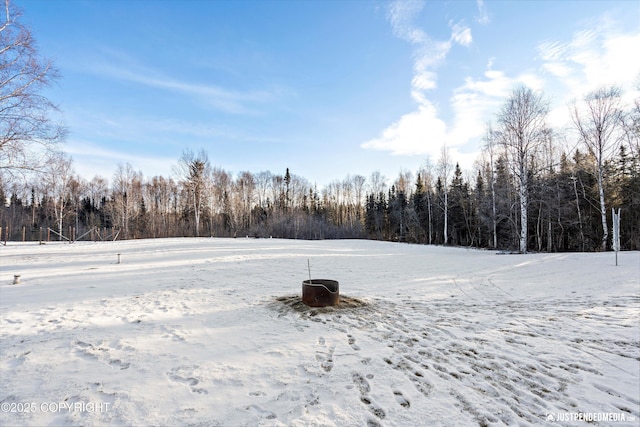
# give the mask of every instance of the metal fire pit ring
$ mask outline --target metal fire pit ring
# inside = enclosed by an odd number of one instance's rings
[[[302,283],[302,299],[305,304],[312,307],[321,307],[338,305],[340,301],[339,294],[339,282],[334,280],[324,279],[313,279],[311,280],[304,280]]]

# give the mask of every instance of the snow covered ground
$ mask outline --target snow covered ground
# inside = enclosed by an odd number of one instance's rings
[[[202,238],[105,242],[49,243],[45,245],[13,243],[0,248],[0,425],[116,425],[267,426],[568,425],[638,425],[640,421],[640,252],[620,252],[618,268],[613,253],[502,255],[487,251],[354,240],[312,241]],[[308,278],[307,259],[313,277],[339,280],[343,304],[336,308],[309,309],[300,302],[301,282]],[[13,275],[21,274],[21,284],[13,285]]]

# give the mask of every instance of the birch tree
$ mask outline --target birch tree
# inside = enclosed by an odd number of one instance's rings
[[[123,164],[119,163],[113,177],[112,192],[112,216],[114,225],[118,224],[125,240],[130,237],[130,223],[135,213],[135,204],[138,194],[136,194],[136,188],[142,180],[142,172],[136,172],[130,163]]]
[[[514,89],[498,114],[499,142],[505,151],[509,164],[518,184],[518,191],[520,210],[520,218],[519,249],[521,253],[527,253],[528,237],[528,223],[529,189],[531,175],[534,171],[530,167],[542,144],[547,140],[549,133],[546,121],[546,117],[548,113],[548,104],[543,98],[542,93],[536,93],[526,86],[521,86]]]
[[[43,171],[47,158],[51,155],[57,156],[53,151],[56,145],[65,138],[66,128],[51,117],[57,112],[57,107],[42,94],[42,90],[53,83],[59,76],[51,60],[40,56],[31,32],[20,21],[20,13],[11,4],[10,0],[4,0],[0,14],[0,171],[12,174],[33,171]]]
[[[620,106],[621,90],[615,86],[602,87],[586,95],[581,106],[574,102],[571,109],[571,113],[573,124],[579,135],[580,140],[586,147],[595,160],[595,173],[598,189],[600,214],[603,232],[601,243],[601,249],[606,251],[608,236],[608,232],[605,201],[604,179],[606,162],[617,152],[620,143],[625,135],[623,131],[622,112]]]
[[[448,245],[448,235],[449,237],[448,226],[449,206],[448,199],[449,191],[448,187],[453,167],[448,149],[445,143],[441,150],[441,156],[438,162],[438,172],[440,180],[442,184],[443,196],[444,224],[443,229],[443,244]]]
[[[491,207],[492,239],[492,247],[496,249],[498,245],[497,238],[497,216],[496,201],[495,178],[496,136],[491,123],[487,123],[486,131],[484,139],[485,144],[484,147],[484,151],[488,156],[488,180],[490,185],[491,201]]]
[[[63,153],[56,153],[47,164],[47,168],[45,172],[45,179],[47,191],[51,198],[51,202],[53,206],[54,214],[58,227],[59,239],[62,240],[63,230],[63,221],[67,213],[67,208],[69,197],[70,184],[73,176],[72,159],[67,155]]]

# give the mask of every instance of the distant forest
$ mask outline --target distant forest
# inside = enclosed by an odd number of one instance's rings
[[[129,164],[119,165],[111,180],[96,176],[88,181],[74,174],[70,157],[62,153],[49,162],[48,169],[30,181],[2,180],[0,200],[7,200],[0,211],[2,240],[108,240],[196,236],[310,239],[340,239],[357,238],[522,251],[521,240],[525,235],[526,251],[585,251],[608,250],[612,248],[612,208],[621,212],[621,250],[640,250],[640,162],[638,151],[639,107],[626,116],[627,122],[616,122],[616,139],[605,158],[591,145],[580,141],[588,137],[579,133],[557,135],[544,129],[543,138],[525,155],[526,176],[519,176],[518,158],[511,155],[504,115],[512,106],[513,92],[494,125],[488,123],[484,149],[473,172],[465,175],[459,166],[452,164],[445,146],[437,163],[427,162],[419,171],[402,173],[390,182],[377,171],[367,177],[356,175],[332,182],[320,189],[287,169],[280,175],[268,171],[231,173],[211,165],[206,152],[184,151],[170,177],[157,176],[146,178]],[[525,205],[521,189],[523,178],[527,188]]]

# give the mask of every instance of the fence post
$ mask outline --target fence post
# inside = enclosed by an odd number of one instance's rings
[[[25,242],[26,240],[26,226],[23,225],[22,230],[22,242]]]
[[[43,244],[42,239],[42,237],[43,227],[40,227],[39,238],[39,244],[41,245]]]
[[[620,251],[620,209],[619,207],[617,213],[613,207],[612,209],[612,219],[613,225],[612,229],[613,239],[613,248],[615,252],[615,263],[618,267],[618,251]]]

